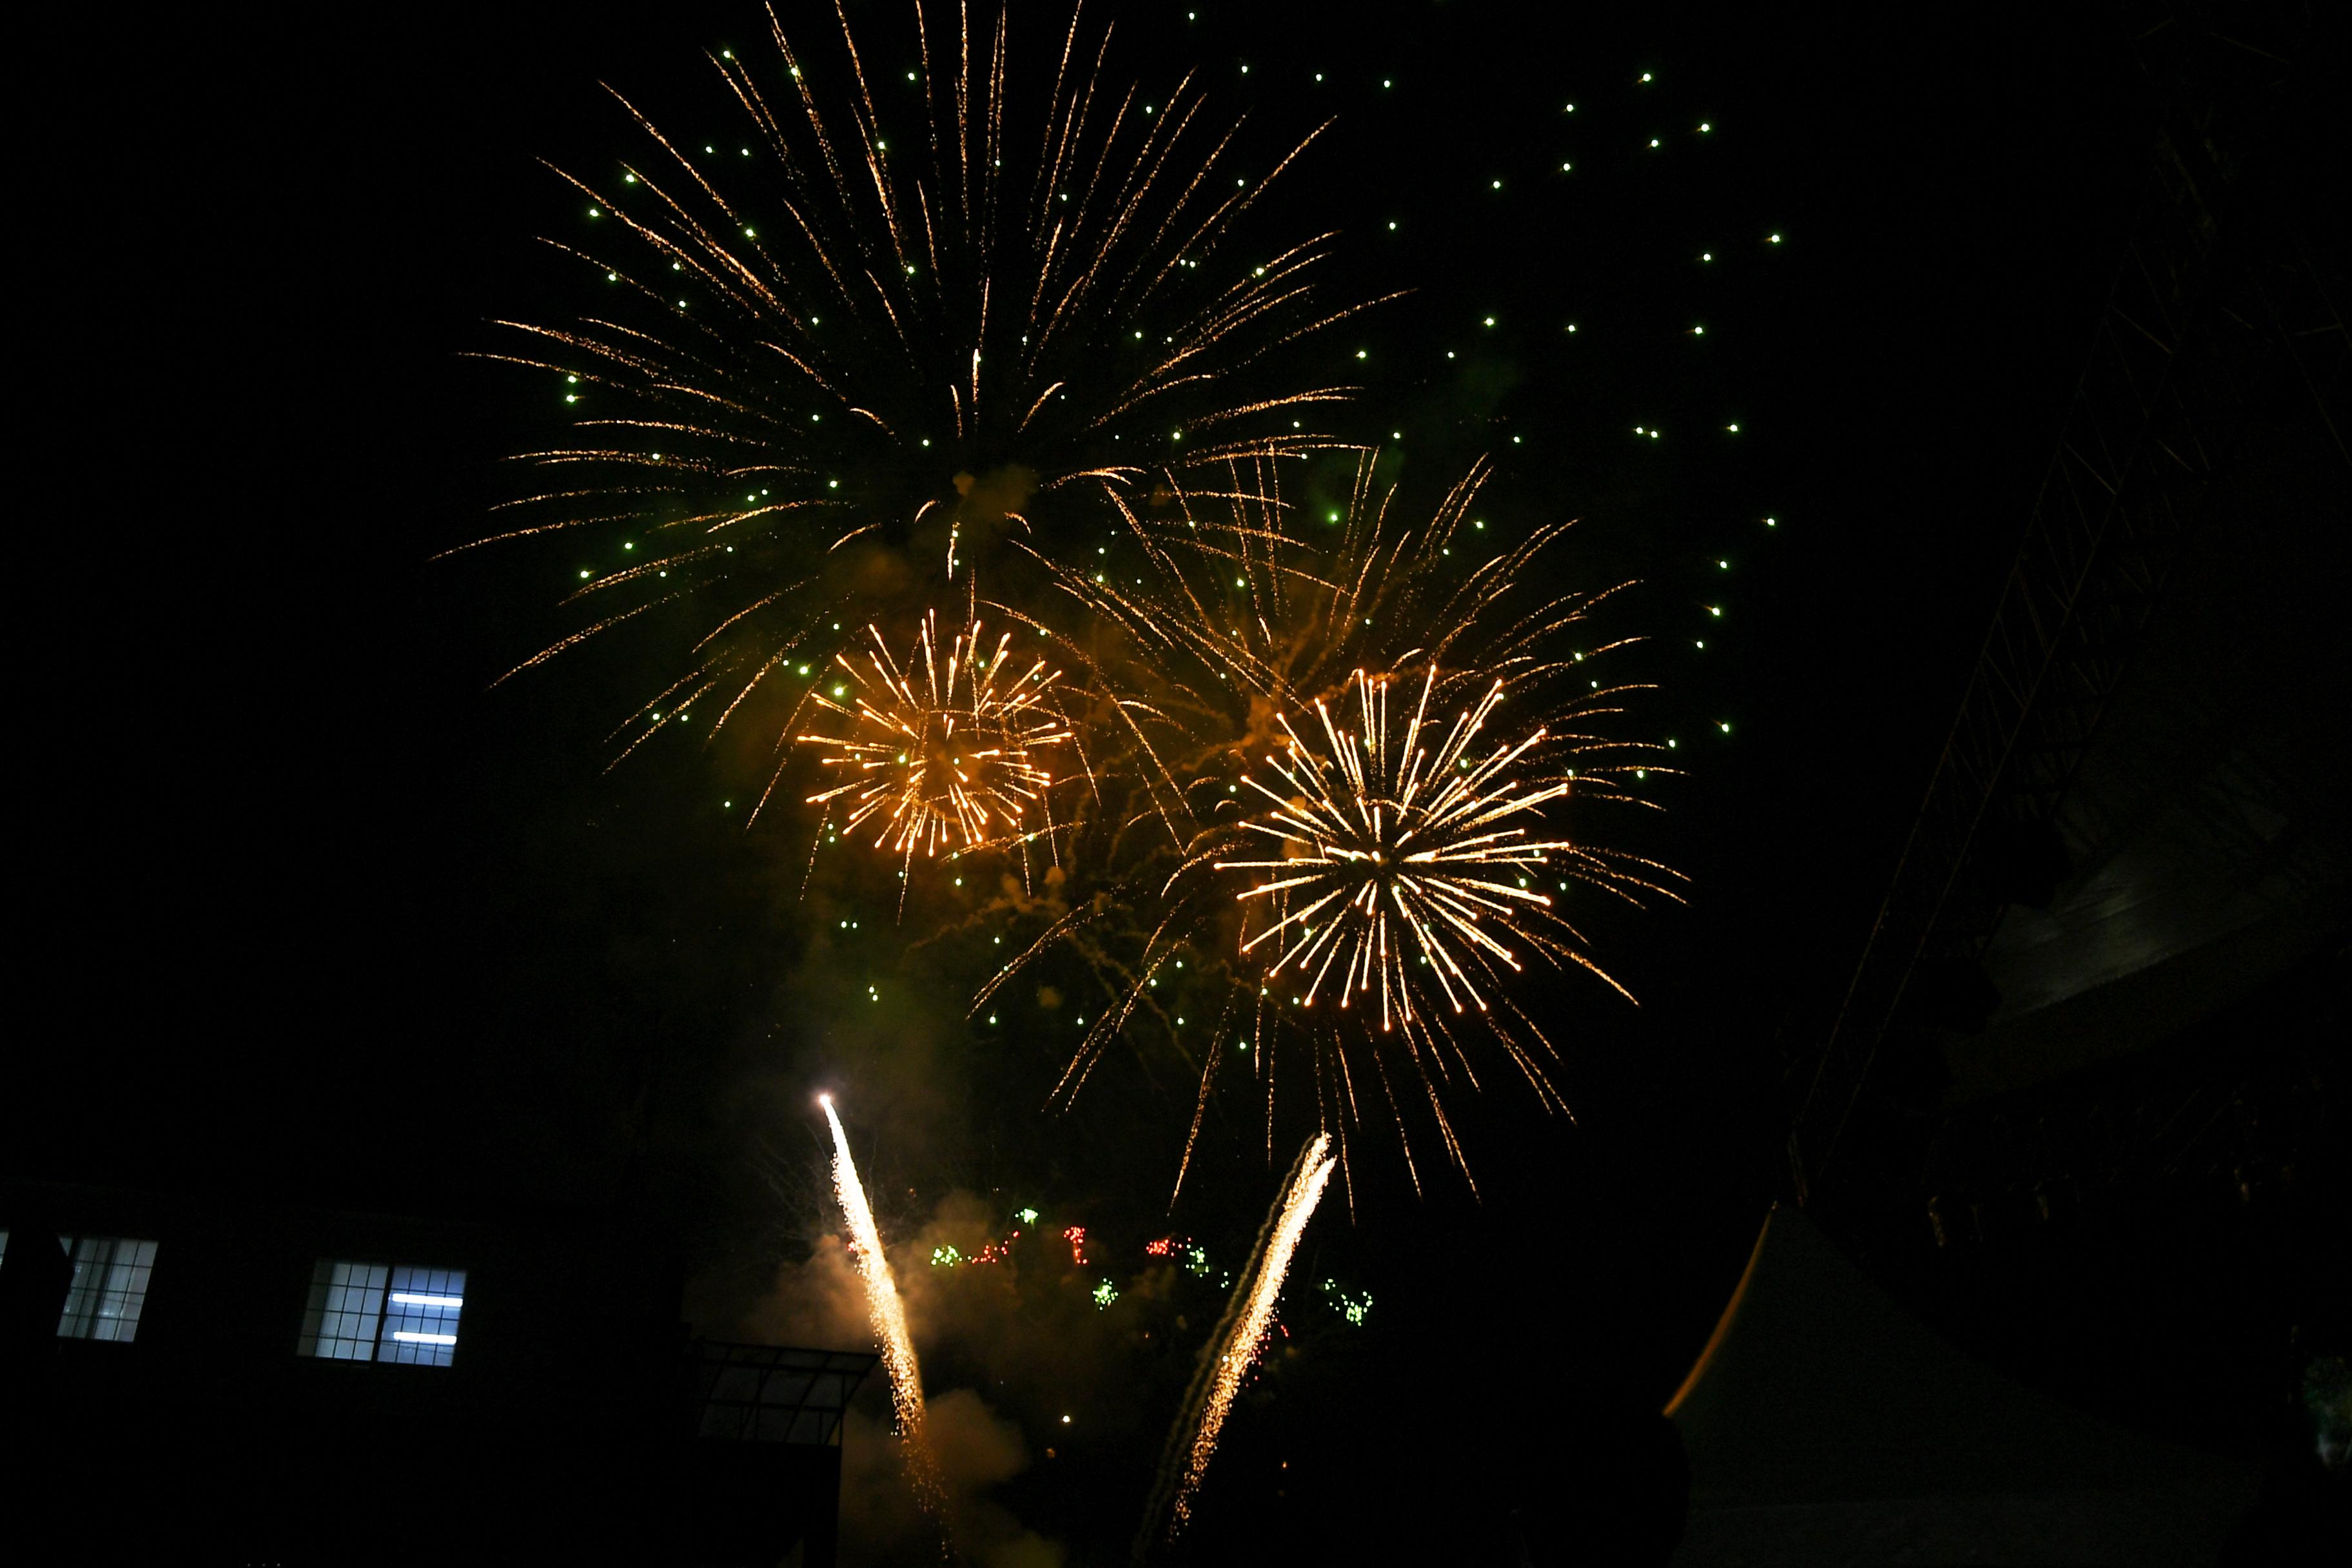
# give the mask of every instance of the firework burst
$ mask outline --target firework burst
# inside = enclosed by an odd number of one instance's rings
[[[1136,780],[1133,802],[1098,814],[1111,830],[1066,858],[1092,882],[980,993],[983,1004],[1013,973],[1073,959],[1109,997],[1069,1059],[1056,1095],[1074,1099],[1116,1037],[1186,1060],[1200,1079],[1185,1165],[1218,1087],[1244,1057],[1264,1098],[1266,1143],[1275,1145],[1277,1085],[1307,1066],[1318,1125],[1333,1131],[1346,1173],[1350,1131],[1370,1114],[1395,1126],[1413,1181],[1421,1180],[1407,1121],[1425,1118],[1467,1176],[1446,1096],[1483,1086],[1482,1057],[1497,1057],[1554,1112],[1569,1110],[1552,1075],[1560,1053],[1523,1001],[1528,969],[1571,967],[1610,981],[1560,900],[1580,887],[1634,900],[1671,891],[1675,872],[1591,837],[1592,809],[1642,802],[1635,789],[1664,760],[1657,748],[1607,734],[1636,685],[1603,684],[1595,671],[1623,641],[1591,641],[1590,614],[1609,595],[1559,592],[1561,523],[1504,543],[1474,514],[1484,468],[1473,471],[1426,521],[1399,528],[1366,456],[1345,507],[1286,504],[1275,472],[1237,473],[1217,492],[1125,512],[1127,560],[1103,574],[1064,572],[1057,581],[1118,637],[1103,684],[1139,694],[1119,703],[1129,752],[1122,766],[1097,758],[1096,773]]]
[[[1546,942],[1528,922],[1551,910],[1553,900],[1533,883],[1551,861],[1580,856],[1570,839],[1534,837],[1525,819],[1570,793],[1573,780],[1519,777],[1514,766],[1548,738],[1541,729],[1476,756],[1480,733],[1504,695],[1500,680],[1445,730],[1433,752],[1428,705],[1439,671],[1432,665],[1401,734],[1390,721],[1390,679],[1355,675],[1360,729],[1335,727],[1327,703],[1316,703],[1320,748],[1302,741],[1286,714],[1276,720],[1288,740],[1286,753],[1265,759],[1287,789],[1273,789],[1253,773],[1242,781],[1272,807],[1240,826],[1279,848],[1276,859],[1211,859],[1214,871],[1245,875],[1242,901],[1266,900],[1272,915],[1239,949],[1276,954],[1264,972],[1268,982],[1306,981],[1299,1005],[1311,1009],[1325,992],[1344,1011],[1356,997],[1376,998],[1381,1032],[1424,1027],[1432,980],[1451,1014],[1486,1010],[1500,966],[1517,973],[1525,967],[1497,931],[1592,967],[1575,949]]]
[[[805,692],[804,647],[826,627],[910,614],[1018,539],[1030,552],[1058,559],[1111,496],[1149,489],[1148,476],[1329,444],[1301,416],[1353,390],[1305,378],[1288,358],[1299,339],[1348,313],[1317,311],[1311,288],[1330,236],[1268,247],[1244,242],[1242,221],[1307,143],[1244,167],[1235,126],[1215,127],[1192,79],[1149,96],[1105,74],[1110,37],[1071,20],[1055,56],[1015,86],[1009,24],[913,5],[911,37],[885,45],[843,29],[834,47],[804,54],[771,17],[772,50],[714,53],[729,128],[678,137],[623,98],[644,150],[598,175],[565,174],[584,215],[580,234],[550,241],[605,299],[569,325],[507,321],[521,346],[489,355],[552,379],[571,431],[520,460],[547,476],[492,539],[570,534],[583,559],[570,600],[584,622],[509,675],[625,624],[677,640],[684,672],[615,732],[623,754],[701,702],[717,721],[783,712]],[[882,48],[914,61],[903,82],[869,68]]]
[[[837,780],[807,799],[839,812],[851,833],[876,823],[876,847],[889,847],[907,859],[993,847],[1050,832],[1051,755],[1073,738],[1055,704],[1060,672],[1037,657],[1022,666],[1006,632],[990,647],[982,623],[972,618],[942,650],[933,614],[927,613],[903,668],[875,627],[862,658],[835,655],[834,685],[813,689],[809,700],[822,727],[794,735],[796,742],[817,749],[819,767]]]

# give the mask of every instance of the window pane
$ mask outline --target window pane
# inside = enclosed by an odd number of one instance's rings
[[[414,1364],[447,1365],[452,1362],[465,1291],[466,1271],[401,1267],[393,1268],[379,1357],[383,1360]]]
[[[57,1329],[59,1336],[124,1342],[134,1340],[158,1245],[156,1241],[87,1236],[71,1240],[73,1276]]]
[[[298,1352],[328,1359],[373,1360],[384,1302],[388,1266],[321,1258],[316,1265]]]

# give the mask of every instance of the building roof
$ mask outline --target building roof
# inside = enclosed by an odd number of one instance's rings
[[[2243,1468],[2134,1432],[2053,1401],[1973,1360],[1913,1319],[1840,1254],[1801,1210],[1780,1205],[1767,1217],[1748,1266],[1708,1344],[1667,1409],[1688,1451],[1692,1480],[1691,1518],[1677,1565],[1790,1563],[2144,1563],[2209,1562],[2252,1493]]]

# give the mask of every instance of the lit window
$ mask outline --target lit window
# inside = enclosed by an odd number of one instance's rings
[[[59,1337],[128,1342],[135,1337],[158,1246],[157,1241],[104,1237],[67,1237],[74,1272],[57,1330]]]
[[[446,1366],[452,1362],[465,1292],[466,1271],[386,1265],[323,1258],[317,1261],[298,1352],[314,1357]]]

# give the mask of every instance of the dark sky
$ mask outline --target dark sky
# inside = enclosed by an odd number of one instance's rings
[[[569,200],[534,161],[600,159],[623,134],[597,79],[691,108],[708,92],[698,48],[754,35],[748,5],[345,9],[283,26],[193,19],[102,39],[59,26],[37,58],[57,87],[17,164],[21,306],[41,344],[20,587],[18,1063],[8,1159],[26,1173],[403,1203],[457,1193],[604,1198],[651,1189],[706,1267],[767,1256],[753,1163],[811,1149],[776,1073],[824,1057],[776,1040],[797,926],[774,896],[776,856],[701,812],[691,757],[599,777],[627,665],[590,661],[488,695],[486,682],[551,622],[541,574],[505,558],[427,559],[474,536],[514,481],[498,461],[538,429],[513,381],[466,359],[496,314],[560,311],[530,240],[563,221]],[[1780,1020],[1849,966],[2023,521],[2129,214],[2144,124],[2114,37],[2018,13],[1880,8],[1576,8],[1459,4],[1119,9],[1127,68],[1158,81],[1190,62],[1269,135],[1339,117],[1290,191],[1296,223],[1344,228],[1342,291],[1416,290],[1361,327],[1372,367],[1359,432],[1402,431],[1407,480],[1437,483],[1485,450],[1498,460],[1491,507],[1580,518],[1583,570],[1646,584],[1624,616],[1664,690],[1638,722],[1686,762],[1649,844],[1695,878],[1691,906],[1617,922],[1603,934],[1640,1013],[1594,995],[1567,1076],[1578,1128],[1481,1105],[1485,1202],[1444,1185],[1327,1228],[1328,1257],[1395,1304],[1362,1378],[1415,1379],[1430,1356],[1489,1371],[1535,1351],[1544,1373],[1654,1401],[1687,1365],[1780,1178]],[[1168,1132],[1151,1100],[1088,1122],[1019,1111],[905,1158],[910,1184],[1042,1183],[1117,1216],[1154,1184],[1115,1171],[1130,1125]],[[1201,1227],[1245,1226],[1271,1182],[1253,1168],[1202,1198]],[[1013,1106],[1043,1063],[1013,1063],[1001,1099]]]

